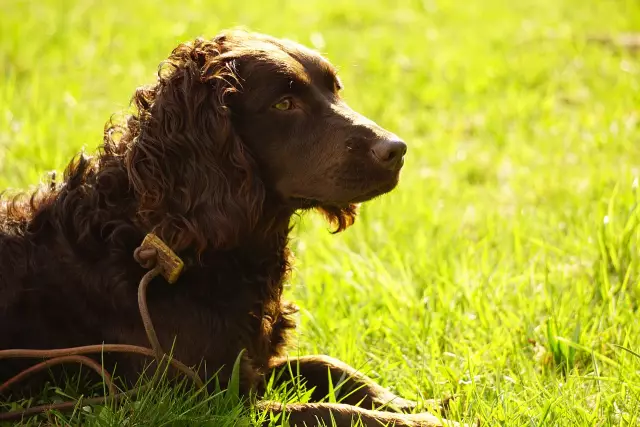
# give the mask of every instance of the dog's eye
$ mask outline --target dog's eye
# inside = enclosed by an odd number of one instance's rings
[[[273,109],[274,108],[278,110],[283,111],[291,110],[293,107],[293,103],[291,99],[289,98],[285,98],[273,105]]]

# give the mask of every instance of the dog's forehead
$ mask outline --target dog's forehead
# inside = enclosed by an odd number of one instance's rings
[[[276,72],[279,69],[294,74],[300,78],[309,82],[318,81],[337,81],[337,70],[329,61],[317,52],[297,42],[286,39],[278,39],[268,36],[263,36],[259,36],[244,38],[241,42],[242,48],[246,49],[254,53],[258,52],[263,59],[275,67]]]
[[[337,71],[334,65],[318,52],[303,45],[287,39],[281,39],[274,42],[280,45],[279,47],[303,65],[309,73],[321,75],[322,77],[328,76],[334,77],[337,75]]]

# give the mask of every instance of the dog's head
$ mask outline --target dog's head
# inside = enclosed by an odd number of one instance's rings
[[[229,248],[253,232],[268,213],[265,209],[300,209],[315,208],[325,213],[341,231],[353,223],[357,204],[392,190],[397,185],[407,146],[395,135],[349,108],[340,96],[341,83],[333,66],[319,54],[296,43],[253,33],[230,31],[210,40],[199,39],[179,45],[161,66],[157,84],[138,89],[134,97],[137,113],[129,119],[123,138],[130,141],[124,160],[138,199],[138,217],[145,227],[151,228],[177,251],[193,245],[200,251],[207,247]]]

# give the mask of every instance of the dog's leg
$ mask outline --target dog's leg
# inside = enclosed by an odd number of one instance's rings
[[[356,369],[337,359],[322,355],[314,355],[295,358],[276,359],[272,364],[276,380],[280,382],[293,380],[298,376],[306,382],[307,389],[315,388],[310,399],[316,402],[327,396],[330,391],[329,377],[330,378],[339,401],[349,405],[356,405],[369,409],[378,409],[387,411],[406,412],[412,411],[416,406],[416,402],[404,399],[396,395]],[[434,407],[438,407],[438,403],[432,402]]]
[[[319,403],[295,404],[286,405],[270,402],[263,402],[257,406],[261,409],[266,410],[270,416],[268,421],[263,422],[263,426],[268,426],[276,421],[278,425],[287,425],[291,427],[333,426],[342,427],[358,426],[367,427],[380,427],[384,426],[395,427],[448,427],[459,426],[459,423],[443,420],[433,415],[427,413],[407,414],[369,410],[345,404]],[[281,418],[273,421],[273,416],[281,416]],[[284,423],[282,417],[285,418]]]

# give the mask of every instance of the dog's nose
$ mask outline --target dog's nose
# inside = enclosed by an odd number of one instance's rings
[[[405,154],[407,150],[407,145],[402,140],[396,139],[394,140],[380,140],[375,143],[371,149],[371,151],[375,159],[385,168],[391,170],[401,166]]]

